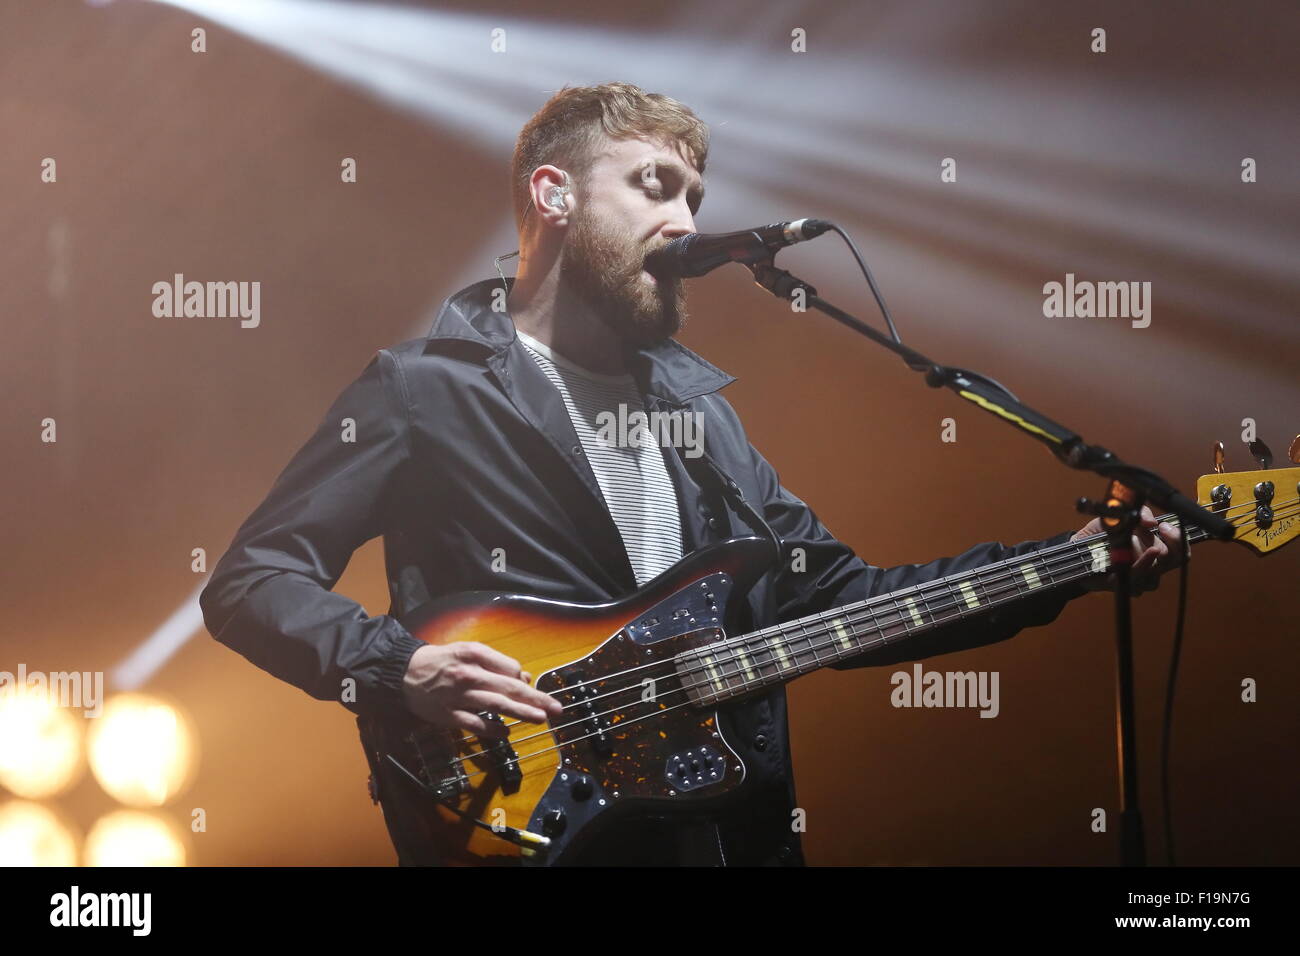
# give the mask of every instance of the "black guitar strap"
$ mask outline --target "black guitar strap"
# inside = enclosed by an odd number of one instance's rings
[[[774,549],[776,563],[780,565],[784,555],[783,543],[759,511],[750,505],[739,486],[716,462],[707,452],[701,449],[701,458],[708,467],[716,481],[720,484],[723,495],[733,504],[740,515],[752,529],[769,540]]]

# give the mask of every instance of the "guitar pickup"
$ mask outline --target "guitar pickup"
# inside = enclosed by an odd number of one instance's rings
[[[509,795],[518,791],[522,780],[522,772],[518,763],[518,756],[507,737],[497,738],[479,738],[500,776],[502,793]],[[500,714],[488,712],[480,712],[479,716],[487,722],[502,725]]]
[[[587,741],[598,758],[606,759],[613,755],[613,742],[608,732],[612,726],[607,716],[600,711],[608,709],[607,702],[600,699],[601,695],[586,679],[583,670],[574,668],[565,676],[576,685],[569,691],[573,703],[577,705],[576,712],[583,716],[578,725],[581,732],[579,739]]]

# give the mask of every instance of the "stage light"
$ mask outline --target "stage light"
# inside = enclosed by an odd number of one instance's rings
[[[123,694],[111,698],[91,729],[89,743],[90,766],[97,780],[109,795],[129,806],[144,807],[161,806],[187,786],[196,761],[196,745],[190,723],[176,706],[144,694]]]
[[[203,580],[172,614],[122,662],[112,671],[112,685],[119,690],[134,691],[143,686],[194,635],[203,631],[204,625],[199,597],[207,581],[206,575]]]
[[[0,806],[0,866],[75,866],[77,861],[76,839],[71,830],[52,810],[37,804],[20,801],[11,801]]]
[[[100,818],[92,828],[86,840],[85,853],[85,866],[184,866],[186,862],[185,841],[178,827],[173,823],[155,814],[122,809]]]
[[[1230,265],[1256,290],[1291,289],[1297,244],[1262,193],[1243,189],[1235,176],[1220,175],[1221,157],[1204,147],[1203,128],[1230,126],[1243,113],[1258,116],[1251,149],[1287,153],[1285,108],[1252,96],[1248,86],[1222,91],[1211,107],[1193,91],[1149,89],[1138,100],[1116,75],[1083,85],[1050,66],[1014,71],[914,58],[917,35],[943,44],[983,18],[977,10],[954,13],[919,35],[912,17],[902,13],[873,22],[870,56],[831,41],[818,53],[787,53],[772,45],[775,34],[790,29],[782,14],[756,18],[736,2],[666,12],[656,30],[637,33],[594,23],[388,3],[334,3],[300,0],[230,3],[223,0],[160,0],[281,53],[476,146],[496,161],[508,155],[520,127],[551,91],[618,78],[670,94],[694,108],[712,128],[712,178],[702,231],[722,231],[799,216],[834,218],[848,229],[875,236],[863,254],[887,250],[892,276],[926,291],[913,310],[939,317],[954,344],[1015,340],[1025,330],[1023,273],[1053,277],[1064,254],[1076,273],[1109,276],[1137,257],[1169,307],[1230,316],[1240,331],[1261,336],[1261,352],[1295,346],[1300,328],[1278,297],[1225,287],[1218,268],[1182,268],[1181,261]],[[1152,342],[1109,371],[1119,380],[1131,378],[1157,360],[1180,366],[1185,383],[1224,374],[1218,342]],[[1150,399],[1149,413],[1170,419],[1169,434],[1198,439],[1186,409],[1192,390],[1169,387]],[[933,271],[994,262],[998,269],[981,268],[977,301],[965,282],[931,282]],[[1276,366],[1251,368],[1268,390],[1258,401],[1289,400],[1291,383]],[[1044,350],[1073,348],[1075,327],[1058,322],[1039,324]],[[939,176],[943,157],[964,157],[978,173],[944,185]],[[822,292],[833,300],[861,290],[856,276],[844,269]],[[824,36],[854,35],[851,10],[825,17]],[[1189,117],[1150,138],[1133,117]],[[1202,227],[1205,202],[1223,211],[1210,231]],[[1091,368],[1069,370],[1074,386],[1089,388]],[[1163,188],[1101,189],[1115,182],[1158,184]]]
[[[16,795],[30,799],[47,797],[66,790],[79,780],[84,770],[82,747],[84,720],[80,712],[61,707],[45,693],[14,686],[0,695],[0,783]]]

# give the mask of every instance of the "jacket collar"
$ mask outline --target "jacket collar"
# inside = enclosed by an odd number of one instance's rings
[[[733,382],[734,378],[673,339],[669,339],[658,345],[634,352],[632,372],[646,392],[678,405],[700,396],[711,393]],[[455,293],[444,301],[427,337],[426,345],[441,340],[460,340],[479,344],[498,356],[516,342],[515,326],[507,311],[493,310],[494,290],[500,296],[501,282],[495,279],[486,279],[473,284]],[[506,278],[507,295],[514,280]]]

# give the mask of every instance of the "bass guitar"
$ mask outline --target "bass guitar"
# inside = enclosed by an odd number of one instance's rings
[[[771,566],[771,544],[755,536],[735,539],[695,552],[635,592],[611,603],[583,605],[491,592],[470,592],[434,601],[405,618],[404,627],[428,644],[477,640],[515,658],[535,679],[535,686],[563,703],[564,715],[543,725],[511,720],[499,739],[482,739],[466,731],[437,728],[414,718],[362,719],[362,732],[369,754],[427,797],[421,830],[432,835],[437,857],[452,865],[520,864],[553,865],[569,861],[611,820],[639,814],[696,814],[743,793],[747,768],[718,725],[717,708],[832,664],[1108,570],[1110,559],[1106,535],[1097,535],[747,633],[735,633],[731,625],[747,591]],[[1300,533],[1300,467],[1206,476],[1198,480],[1198,502],[1233,521],[1237,541],[1262,554],[1277,550]],[[1189,544],[1207,539],[1199,528],[1187,528]]]

